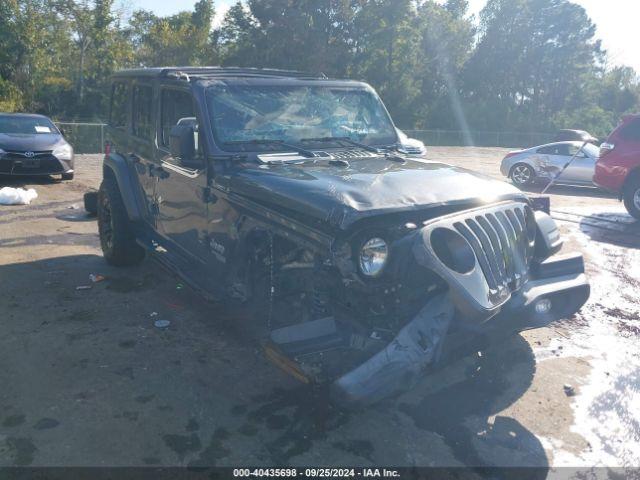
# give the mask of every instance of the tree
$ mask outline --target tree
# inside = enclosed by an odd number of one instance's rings
[[[489,104],[495,106],[502,115],[498,118],[490,118],[492,128],[545,128],[554,114],[565,109],[577,108],[576,99],[571,93],[581,90],[589,77],[597,74],[604,57],[599,41],[595,40],[595,27],[583,8],[566,0],[489,0],[481,15],[480,29],[481,37],[475,52],[465,69],[464,81],[469,100],[476,106],[472,122],[477,125],[487,125],[485,114]]]
[[[353,30],[354,36],[353,44],[355,53],[352,66],[348,71],[354,76],[369,80],[380,92],[395,119],[400,123],[411,123],[412,119],[409,113],[418,95],[418,79],[416,75],[416,68],[419,62],[419,22],[415,3],[410,0],[369,0],[362,3],[356,13]]]
[[[257,58],[255,54],[257,47],[255,42],[260,34],[256,19],[252,16],[250,11],[239,1],[229,8],[220,27],[216,32],[215,37],[217,47],[224,64],[238,66],[248,66],[257,64]]]

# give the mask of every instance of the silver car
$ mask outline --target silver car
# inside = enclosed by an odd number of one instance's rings
[[[555,177],[577,152],[578,156],[556,181],[560,184],[583,186],[594,186],[593,181],[595,165],[599,155],[599,148],[592,144],[588,144],[581,149],[583,142],[559,142],[522,150],[510,152],[503,160],[501,166],[501,173],[512,180],[517,186],[525,186],[540,182],[546,183]]]

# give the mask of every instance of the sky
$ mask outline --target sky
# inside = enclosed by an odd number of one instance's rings
[[[597,35],[603,42],[604,48],[608,50],[611,65],[628,65],[634,67],[640,73],[640,50],[635,45],[640,15],[640,1],[636,0],[572,0],[585,8],[592,21],[598,26]],[[160,15],[167,15],[175,13],[181,10],[190,10],[196,0],[131,0],[126,2],[129,10],[140,8],[151,10]],[[220,22],[224,13],[235,0],[216,0],[215,4],[217,12],[216,22]],[[486,0],[469,0],[472,13],[477,13],[485,6]]]

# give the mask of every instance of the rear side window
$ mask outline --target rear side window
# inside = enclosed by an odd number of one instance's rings
[[[182,90],[164,89],[161,94],[161,136],[160,141],[163,146],[169,147],[170,143],[170,132],[172,127],[178,124],[191,124],[196,125],[196,119],[194,110],[192,97],[190,93]]]
[[[133,134],[139,138],[151,140],[153,129],[152,104],[152,89],[150,86],[140,85],[135,85],[133,91],[133,119],[132,126]]]
[[[537,150],[537,153],[541,154],[550,155],[561,155],[560,150],[558,145],[553,145],[549,146],[543,147]]]
[[[123,82],[115,82],[112,87],[112,90],[109,122],[112,127],[119,128],[123,128],[127,126],[128,120],[128,85]]]
[[[628,123],[628,124],[622,127],[620,131],[620,135],[624,140],[635,141],[640,141],[640,118],[636,118]]]

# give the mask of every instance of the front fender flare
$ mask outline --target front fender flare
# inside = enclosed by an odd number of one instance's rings
[[[142,212],[137,197],[136,190],[137,179],[133,176],[129,167],[125,159],[120,155],[116,153],[112,153],[104,157],[103,172],[104,177],[112,174],[116,181],[126,209],[129,219],[134,222],[142,219]]]

